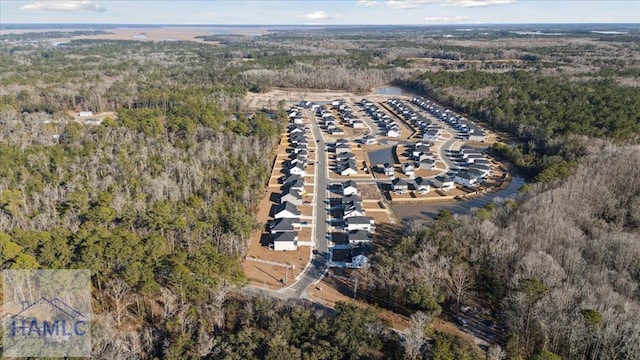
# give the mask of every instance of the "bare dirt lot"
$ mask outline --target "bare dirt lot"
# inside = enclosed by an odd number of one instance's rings
[[[247,257],[295,266],[294,270],[288,270],[284,267],[255,261],[245,260],[243,264],[245,275],[251,284],[262,287],[273,289],[285,287],[284,279],[288,278],[290,284],[294,277],[300,274],[308,262],[311,255],[309,246],[301,246],[295,251],[276,252],[268,248],[269,236],[265,231],[267,222],[271,219],[270,214],[272,208],[277,205],[281,190],[280,178],[284,176],[283,165],[289,158],[287,150],[289,143],[287,136],[283,134],[279,145],[276,151],[276,160],[269,183],[262,200],[257,215],[257,221],[263,226],[252,237],[247,253]],[[299,241],[311,241],[311,228],[303,227],[299,232]],[[303,200],[312,202],[314,193],[312,185],[305,186],[306,193]],[[302,215],[311,216],[312,212],[312,206],[300,206]],[[305,182],[312,184],[313,177],[305,177]],[[313,166],[308,166],[307,171],[313,172]]]
[[[374,184],[358,184],[358,189],[360,193],[361,199],[365,200],[379,200],[381,199],[381,195],[378,186]]]

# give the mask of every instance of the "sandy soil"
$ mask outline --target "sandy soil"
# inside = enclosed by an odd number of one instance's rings
[[[281,192],[281,184],[277,181],[285,174],[282,172],[283,162],[290,157],[286,150],[289,145],[288,137],[283,133],[276,154],[276,160],[269,183],[259,207],[256,220],[263,225],[260,230],[253,234],[247,253],[247,257],[294,265],[296,269],[288,270],[282,266],[277,266],[251,261],[244,261],[243,266],[246,277],[251,284],[272,289],[276,289],[285,286],[284,280],[287,276],[290,285],[294,277],[300,274],[310,259],[311,254],[309,246],[299,246],[296,251],[277,252],[269,249],[266,245],[268,238],[268,234],[264,232],[266,223],[271,219],[270,214],[271,209],[277,204],[277,200]],[[311,228],[305,227],[299,231],[299,241],[311,241]],[[306,194],[304,200],[313,201],[313,186],[305,186]],[[302,215],[311,216],[312,210],[311,206],[300,206]],[[312,183],[313,177],[305,177],[305,182]],[[309,166],[307,171],[313,172],[313,166]]]
[[[360,194],[361,199],[367,203],[366,200],[376,200],[376,201],[381,199],[381,195],[378,186],[374,184],[359,184],[358,186],[358,190]]]

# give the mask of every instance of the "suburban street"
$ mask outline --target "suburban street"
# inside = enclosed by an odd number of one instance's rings
[[[316,176],[314,180],[315,187],[314,212],[314,238],[311,240],[315,242],[314,250],[317,250],[310,260],[310,263],[305,270],[291,286],[275,291],[287,298],[304,298],[306,290],[312,283],[319,279],[326,267],[328,258],[327,206],[328,202],[327,193],[328,179],[327,174],[328,168],[326,152],[326,143],[323,137],[314,114],[308,111],[305,111],[310,121],[310,126],[312,130],[316,145]]]

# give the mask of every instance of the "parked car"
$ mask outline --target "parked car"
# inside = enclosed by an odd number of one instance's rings
[[[464,327],[466,327],[468,323],[466,320],[460,317],[458,317],[457,320],[460,325]]]

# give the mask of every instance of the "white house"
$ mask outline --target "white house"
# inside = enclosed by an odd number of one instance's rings
[[[274,213],[274,219],[287,218],[299,218],[300,216],[300,212],[294,204],[288,202],[284,202],[277,206]]]
[[[386,136],[391,137],[399,137],[400,135],[400,131],[401,130],[392,128],[392,129],[387,130],[386,135]]]
[[[294,190],[290,188],[286,188],[281,195],[280,200],[281,203],[288,202],[298,206],[302,205],[302,195],[300,191]]]
[[[339,167],[339,171],[340,175],[347,176],[353,175],[357,175],[357,167],[355,166],[355,162],[347,162],[345,163],[341,163]]]
[[[289,128],[289,134],[293,134],[297,133],[304,134],[305,132],[305,130],[303,126],[293,126]]]
[[[365,127],[365,125],[363,121],[358,119],[352,121],[351,126],[355,129],[360,129]]]
[[[342,184],[341,189],[342,187],[342,194],[345,196],[352,195],[356,195],[358,194],[358,190],[354,181],[350,180],[343,183]]]
[[[278,251],[293,251],[297,250],[298,236],[297,232],[279,232],[281,233],[276,233],[272,235],[273,245],[273,250]]]
[[[453,189],[455,187],[455,183],[453,178],[448,177],[444,176],[437,176],[437,177],[433,179],[433,185],[438,188],[445,191]]]
[[[356,216],[345,219],[346,224],[345,229],[350,232],[352,231],[363,230],[373,233],[375,232],[375,222],[373,218],[364,216]]]
[[[395,169],[393,165],[388,163],[385,163],[383,166],[383,170],[385,175],[389,176],[393,176],[395,171]]]
[[[293,175],[297,175],[304,176],[306,175],[305,169],[303,165],[304,164],[297,163],[296,164],[292,164],[290,168],[289,169],[289,174]]]
[[[415,163],[404,163],[401,165],[401,169],[404,174],[408,176],[414,176],[415,174],[416,167]]]
[[[362,206],[361,202],[357,201],[353,202],[352,202],[345,204],[343,211],[343,218],[345,219],[358,216],[364,216],[365,214],[365,209],[362,208]]]
[[[478,181],[478,179],[470,174],[469,174],[465,172],[460,172],[455,175],[454,180],[457,183],[464,186],[468,187],[472,187],[476,185]]]
[[[425,178],[419,177],[414,180],[414,189],[420,193],[428,193],[430,189],[430,186],[428,182]]]
[[[407,191],[408,189],[408,183],[404,180],[400,178],[396,178],[392,180],[392,190],[398,193],[403,193]]]
[[[363,137],[361,141],[363,144],[370,145],[377,144],[377,140],[374,136],[370,135],[367,135]]]
[[[439,129],[428,129],[423,135],[423,139],[426,140],[432,140],[430,141],[438,140],[438,139],[441,135],[441,130]]]
[[[348,144],[344,144],[340,143],[342,144],[337,144],[335,148],[336,154],[340,154],[343,153],[350,152],[350,145]]]
[[[429,158],[425,158],[420,160],[419,167],[422,169],[431,170],[435,169],[436,161],[433,159]]]

